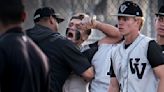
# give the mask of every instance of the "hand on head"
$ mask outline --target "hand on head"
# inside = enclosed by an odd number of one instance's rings
[[[97,22],[95,17],[91,17],[87,16],[83,18],[81,22],[81,26],[80,24],[79,29],[85,30],[92,29],[96,28]]]

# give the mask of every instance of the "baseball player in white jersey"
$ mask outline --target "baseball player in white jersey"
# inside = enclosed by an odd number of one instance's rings
[[[122,38],[122,35],[121,37],[120,33],[117,28],[108,24],[102,23],[100,22],[95,28],[102,31],[102,32],[106,34],[106,37],[105,37],[98,41],[98,50],[95,54],[91,60],[91,62],[95,70],[95,75],[94,79],[90,82],[89,92],[107,92],[109,87],[110,82],[109,84],[110,77],[108,71],[110,67],[111,63],[109,60],[111,58],[109,58],[111,51],[114,46],[114,44],[118,43]],[[91,48],[91,49],[86,50],[85,56],[89,56],[90,51],[93,51],[91,50],[95,48]],[[84,22],[86,21],[81,21],[85,23],[86,24],[83,24],[84,26],[89,24],[90,23],[86,23]],[[84,19],[87,20],[89,19]],[[93,20],[92,22],[94,22]]]
[[[75,15],[70,19],[70,21],[67,32],[66,31],[67,38],[76,44],[80,47],[83,42],[88,38],[90,32],[89,31],[93,28],[97,29],[105,33],[106,33],[107,37],[105,37],[97,42],[93,44],[88,44],[89,48],[85,49],[85,51],[82,51],[83,55],[85,55],[91,62],[91,60],[93,56],[97,50],[98,45],[101,44],[110,43],[114,43],[118,42],[121,38],[120,32],[119,32],[117,28],[109,24],[103,23],[96,20],[90,19],[92,18],[83,13],[79,13]],[[84,81],[81,77],[74,74],[72,74],[66,81],[63,87],[63,92],[88,92],[88,87],[87,89],[88,82]],[[108,74],[108,79],[105,85],[108,84],[109,80],[109,76]],[[107,72],[103,75],[107,77]],[[75,31],[79,31],[79,33],[75,33],[77,32]],[[105,56],[108,53],[104,53]],[[105,92],[108,90],[106,89],[107,90],[103,92]],[[107,64],[107,63],[108,62],[104,63]],[[104,71],[106,69],[105,67]],[[107,71],[109,69],[108,67]],[[96,68],[98,67],[93,67]],[[76,35],[78,34],[78,36]],[[93,92],[95,92],[94,90]],[[99,53],[99,50],[98,51]]]
[[[107,92],[109,87],[109,83],[110,77],[108,71],[110,67],[111,63],[109,60],[110,59],[109,57],[111,53],[111,51],[114,46],[113,44],[114,44],[118,43],[121,39],[122,37],[119,32],[118,29],[113,26],[112,26],[108,24],[100,23],[102,24],[97,25],[96,29],[103,31],[107,36],[102,39],[98,41],[98,50],[93,57],[91,61],[92,64],[95,70],[95,75],[94,79],[90,82],[89,92]],[[87,52],[91,53],[90,52],[86,50],[86,52]],[[93,50],[91,49],[93,48],[89,49],[89,50]]]
[[[90,92],[107,92],[110,82],[109,84],[110,77],[109,73],[108,73],[111,66],[111,62],[109,61],[110,57],[109,57],[111,53],[111,51],[114,47],[114,45],[112,44],[100,44],[98,48],[98,50],[95,54],[91,62],[92,64],[95,68],[95,76],[93,80],[91,81],[90,86]]]
[[[125,40],[120,43],[112,52],[111,59],[112,63],[111,72],[111,81],[110,85],[109,92],[163,92],[164,90],[164,71],[163,73],[164,67],[164,59],[162,55],[162,53],[158,44],[153,40],[141,34],[139,30],[141,29],[143,22],[142,16],[143,17],[142,11],[139,6],[135,3],[131,1],[125,1],[124,3],[120,5],[119,10],[117,15],[118,17],[118,27],[120,32],[124,37]]]

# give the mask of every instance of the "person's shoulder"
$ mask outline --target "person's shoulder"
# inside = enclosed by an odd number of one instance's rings
[[[140,34],[140,37],[143,38],[143,41],[148,42],[152,41],[153,39],[149,37],[142,34]]]
[[[155,48],[153,47],[161,48],[159,44],[158,46],[158,43],[154,40],[150,40],[149,43],[149,48]]]
[[[54,33],[53,36],[52,34],[50,40],[49,38],[50,42],[55,43],[57,43],[59,45],[64,45],[62,46],[67,45],[69,45],[67,44],[73,45],[73,43],[65,37],[58,33]]]
[[[118,54],[121,47],[122,48],[124,45],[124,41],[121,42],[117,44],[112,44],[112,46],[111,50],[112,48],[111,52],[113,56],[116,56],[117,52]]]
[[[120,48],[123,44],[124,46],[124,40],[122,41],[121,42],[116,44],[112,44],[113,47],[116,48]]]
[[[143,35],[141,35],[144,39],[143,38],[143,43],[148,43],[148,47],[154,47],[155,46],[156,47],[158,45],[156,41],[153,39],[147,36]]]
[[[58,33],[54,33],[51,35],[52,39],[51,38],[52,41],[59,40],[66,41],[67,40],[66,37],[65,37]]]
[[[23,41],[24,43],[26,39],[27,40],[25,35],[21,34],[18,34],[8,33],[0,37],[0,48],[2,49],[3,47],[4,50],[9,52],[10,51],[17,51],[17,49],[21,48],[23,44]]]
[[[98,41],[95,42],[90,44],[89,43],[89,47],[92,47],[90,48],[94,47],[98,47]]]
[[[98,48],[98,41],[88,44],[86,44],[81,47],[81,52],[83,52],[89,49],[96,48]]]
[[[7,33],[3,35],[0,37],[0,43],[7,44],[7,43],[14,44],[13,42],[17,41],[19,39],[19,35],[11,34],[12,33]]]

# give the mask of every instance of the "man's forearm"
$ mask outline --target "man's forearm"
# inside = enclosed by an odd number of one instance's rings
[[[158,91],[156,92],[163,92],[164,90],[164,78],[160,79],[158,87]]]
[[[110,83],[109,87],[108,92],[119,92],[119,85],[117,79],[115,77],[111,77]]]
[[[107,35],[109,37],[120,37],[120,32],[117,30],[119,29],[109,24],[103,23],[104,22],[94,21],[97,22],[96,25],[95,29],[97,29],[101,31]]]

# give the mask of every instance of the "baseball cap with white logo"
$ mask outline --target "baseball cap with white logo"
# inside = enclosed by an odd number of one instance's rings
[[[118,12],[119,13],[115,15],[118,16],[132,16],[143,17],[143,14],[141,8],[139,7],[140,6],[135,3],[131,1],[126,1],[122,3],[119,8]]]
[[[36,22],[40,21],[41,18],[46,17],[52,16],[56,19],[58,23],[60,23],[64,21],[64,18],[60,17],[60,14],[56,13],[54,9],[50,7],[42,7],[44,8],[40,8],[35,11],[34,18],[34,22]]]

